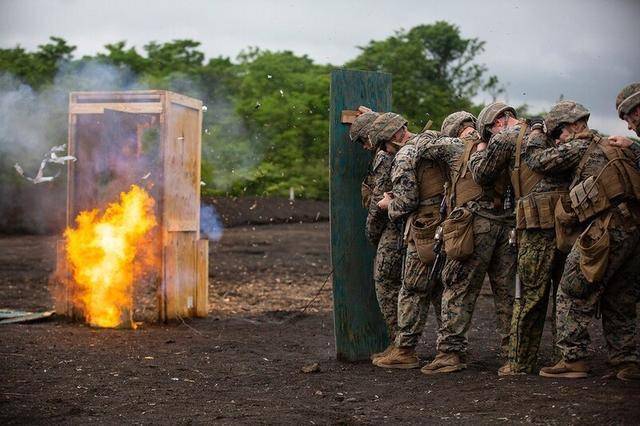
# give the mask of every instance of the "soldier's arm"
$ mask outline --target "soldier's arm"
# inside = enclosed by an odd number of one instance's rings
[[[477,184],[484,185],[492,183],[508,166],[513,153],[515,145],[510,134],[505,133],[501,133],[492,137],[486,149],[473,153],[470,157],[468,166],[474,180]]]
[[[392,190],[394,197],[389,204],[388,209],[388,213],[390,220],[395,221],[406,219],[406,217],[418,208],[419,202],[419,198],[416,175],[413,165],[411,157],[404,156],[401,158],[397,157],[392,168],[391,176]]]
[[[589,143],[588,141],[578,139],[565,143],[556,146],[545,134],[536,132],[528,138],[523,154],[523,161],[534,171],[539,173],[548,174],[562,173],[576,168]]]
[[[380,230],[386,223],[387,213],[378,207],[378,203],[383,197],[385,190],[389,186],[390,172],[392,164],[392,157],[383,153],[379,153],[374,160],[373,168],[372,172],[374,185],[372,189],[372,195],[368,210],[365,227],[365,232],[368,239],[375,244],[377,239],[375,236],[380,234]]]
[[[414,169],[417,163],[417,162],[423,159],[431,161],[449,170],[454,167],[456,160],[465,148],[460,139],[448,137],[442,137],[429,143],[418,145],[418,151],[414,159]]]

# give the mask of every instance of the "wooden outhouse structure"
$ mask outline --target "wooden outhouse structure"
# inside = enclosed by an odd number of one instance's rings
[[[117,199],[120,192],[125,191],[133,184],[143,185],[155,200],[155,213],[159,225],[153,242],[161,259],[159,270],[155,272],[155,293],[153,297],[158,320],[164,321],[172,319],[207,315],[208,295],[208,241],[200,239],[200,217],[202,101],[168,91],[146,90],[142,91],[97,92],[72,92],[69,97],[68,134],[68,154],[77,157],[77,162],[68,162],[67,203],[67,226],[73,226],[76,217],[80,211],[101,207]],[[77,317],[69,298],[61,297],[57,307],[58,313]],[[63,241],[58,246],[58,273],[66,271]]]

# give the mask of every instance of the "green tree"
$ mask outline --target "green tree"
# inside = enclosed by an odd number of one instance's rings
[[[419,130],[431,118],[437,126],[450,112],[462,109],[473,109],[472,100],[480,88],[487,90],[499,90],[498,79],[494,76],[486,77],[487,70],[485,66],[474,62],[476,58],[484,49],[484,42],[474,38],[463,38],[458,27],[443,21],[432,24],[416,26],[408,31],[404,30],[397,31],[393,36],[381,41],[371,41],[368,45],[358,48],[362,51],[355,59],[347,63],[346,67],[389,72],[393,77],[393,108],[407,117],[415,130]]]

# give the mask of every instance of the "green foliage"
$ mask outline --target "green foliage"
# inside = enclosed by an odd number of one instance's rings
[[[494,76],[488,77],[485,81],[486,67],[473,62],[478,54],[484,50],[484,43],[476,38],[462,39],[458,27],[442,21],[433,24],[416,26],[408,31],[403,30],[397,31],[395,35],[381,41],[371,41],[367,46],[359,47],[361,54],[353,60],[347,63],[347,67],[368,70],[390,72],[393,77],[393,104],[394,110],[404,115],[416,131],[421,129],[429,119],[433,120],[435,125],[439,127],[445,117],[453,111],[474,109],[471,100],[480,88],[487,90],[498,88],[498,79]]]
[[[206,184],[202,189],[205,194],[224,194],[287,195],[292,186],[299,197],[324,198],[328,197],[328,133],[329,77],[331,66],[316,64],[309,57],[286,51],[275,52],[253,48],[242,51],[234,62],[224,56],[206,60],[198,42],[193,40],[176,40],[166,43],[150,42],[140,51],[123,41],[107,44],[102,53],[76,61],[73,57],[74,47],[59,38],[52,37],[49,43],[39,46],[35,52],[28,52],[19,46],[12,49],[0,49],[0,73],[6,71],[38,91],[50,87],[61,69],[74,77],[86,67],[104,65],[124,73],[108,84],[124,89],[139,88],[167,89],[202,99],[209,108],[204,117],[202,177]],[[346,67],[389,72],[393,74],[394,108],[408,118],[417,131],[431,118],[438,127],[446,115],[455,110],[464,109],[477,113],[481,107],[472,104],[471,98],[482,88],[497,97],[503,90],[495,76],[486,76],[486,67],[475,63],[476,56],[483,50],[484,42],[474,38],[464,39],[456,26],[442,21],[397,32],[385,40],[370,42]],[[91,91],[91,81],[74,85]]]

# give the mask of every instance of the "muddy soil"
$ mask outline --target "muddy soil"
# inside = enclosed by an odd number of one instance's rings
[[[327,222],[239,227],[227,229],[221,241],[210,246],[210,317],[176,324],[144,324],[134,331],[94,329],[60,319],[34,324],[0,326],[0,424],[84,423],[195,424],[214,423],[233,424],[277,423],[298,424],[354,423],[456,423],[475,424],[517,422],[561,424],[637,423],[640,416],[640,385],[607,378],[603,340],[598,323],[592,327],[593,377],[571,381],[542,379],[536,376],[500,378],[495,373],[501,363],[496,356],[498,342],[490,293],[486,288],[480,298],[470,333],[470,368],[462,373],[428,378],[416,370],[384,370],[367,363],[351,364],[336,362],[331,311],[331,280],[320,291],[329,271],[329,227]],[[54,266],[55,237],[15,236],[0,238],[0,308],[45,309],[51,305],[46,282]],[[434,356],[435,320],[430,317],[418,352],[425,361]],[[543,364],[551,357],[550,337],[547,329],[541,355]],[[318,362],[321,371],[303,374],[300,368]]]

